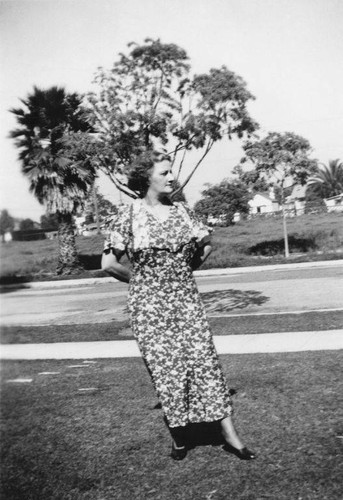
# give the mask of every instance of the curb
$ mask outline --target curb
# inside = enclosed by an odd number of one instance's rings
[[[224,336],[214,336],[213,340],[218,354],[241,354],[274,353],[337,350],[343,350],[343,330],[328,330],[330,331],[287,332],[268,334],[255,334]],[[4,360],[72,359],[90,359],[115,358],[142,357],[135,339],[123,341],[109,341],[58,343],[36,344],[11,344],[1,345],[0,358]]]
[[[341,265],[343,268],[343,259],[338,260],[320,261],[300,263],[281,264],[273,265],[254,266],[216,269],[210,269],[197,271],[193,272],[195,277],[225,276],[251,273],[256,272],[280,271],[287,270],[336,267]],[[83,286],[94,285],[104,283],[115,283],[119,281],[111,277],[105,277],[103,278],[90,278],[66,280],[33,282],[21,283],[15,284],[1,285],[1,289],[16,289],[21,286],[24,289],[64,288],[76,286]]]

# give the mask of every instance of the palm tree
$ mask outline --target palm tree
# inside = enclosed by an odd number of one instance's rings
[[[29,94],[26,100],[21,100],[25,108],[17,108],[10,110],[15,116],[20,127],[10,133],[20,151],[19,156],[22,166],[22,172],[29,179],[30,189],[39,202],[45,205],[48,213],[56,213],[58,218],[59,261],[57,270],[58,274],[69,274],[79,268],[79,263],[76,250],[73,221],[73,214],[82,207],[84,201],[94,181],[95,175],[95,167],[89,154],[87,154],[87,141],[85,137],[90,129],[89,125],[83,117],[81,105],[81,97],[76,94],[67,94],[63,88],[53,87],[47,90],[42,90],[34,87],[33,93]]]
[[[314,176],[310,177],[307,183],[308,189],[319,196],[323,199],[338,195],[343,193],[343,163],[338,159],[334,160],[330,160],[327,166],[323,164],[318,169]]]

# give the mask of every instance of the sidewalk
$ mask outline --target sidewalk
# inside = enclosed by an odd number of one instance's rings
[[[330,350],[338,350],[343,349],[343,329],[314,332],[291,332],[264,334],[221,336],[214,336],[214,341],[219,354],[273,353]],[[1,345],[0,358],[4,360],[27,360],[50,359],[86,359],[111,358],[140,357],[140,353],[136,342],[132,340],[126,341],[109,341],[65,343],[29,344],[13,344]]]
[[[200,270],[194,272],[194,277],[221,276],[225,276],[243,274],[255,272],[281,271],[288,270],[318,268],[327,268],[341,266],[343,267],[343,259],[338,260],[321,261],[283,264],[228,268],[223,268]],[[1,285],[2,289],[17,289],[19,285],[26,289],[68,288],[66,287],[94,285],[101,283],[112,283],[117,280],[111,277],[104,277],[102,278],[96,277],[94,278],[49,281],[25,282],[18,284]]]

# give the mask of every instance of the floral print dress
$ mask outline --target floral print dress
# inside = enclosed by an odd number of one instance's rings
[[[118,256],[126,251],[132,264],[132,277],[129,284],[128,306],[130,314],[132,330],[146,364],[169,426],[173,427],[184,426],[190,423],[216,421],[233,413],[226,383],[221,369],[204,309],[191,269],[191,262],[197,247],[205,244],[209,239],[209,229],[196,219],[192,211],[183,203],[175,203],[171,206],[169,217],[162,222],[146,209],[141,200],[136,200],[131,207],[122,206],[110,224],[105,249],[112,249]]]

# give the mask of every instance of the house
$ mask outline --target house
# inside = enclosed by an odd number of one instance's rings
[[[256,193],[252,199],[248,203],[250,207],[249,213],[250,215],[265,214],[273,214],[281,210],[279,203],[275,199],[274,191],[270,190],[269,193],[264,193],[260,192]]]
[[[343,212],[343,193],[340,194],[329,198],[324,199],[328,212]]]
[[[303,186],[299,185],[295,185],[293,188],[292,193],[286,198],[285,203],[285,208],[286,212],[291,213],[294,215],[302,215],[305,213],[306,185]]]
[[[275,197],[272,187],[269,193],[256,193],[253,198],[249,201],[250,209],[250,215],[263,214],[274,214],[279,212],[283,209],[275,199]],[[284,208],[287,215],[291,216],[304,214],[305,208],[305,204],[306,186],[295,185],[290,195],[285,199]]]

